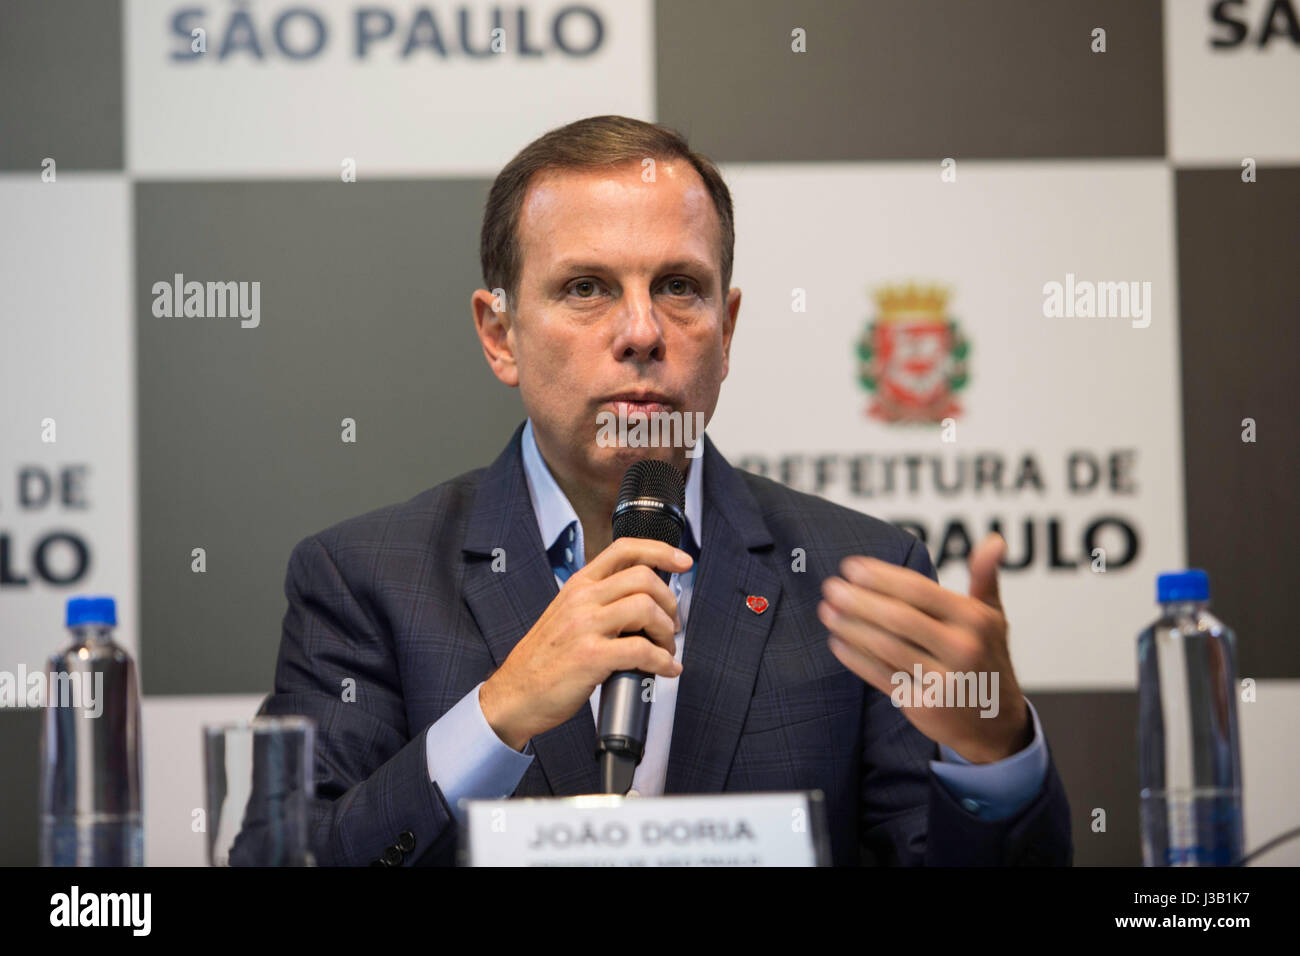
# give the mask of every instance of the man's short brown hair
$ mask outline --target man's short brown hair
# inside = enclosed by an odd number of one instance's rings
[[[684,137],[671,128],[617,115],[604,115],[586,118],[549,131],[522,149],[500,172],[493,183],[485,208],[480,244],[481,267],[487,288],[505,290],[509,309],[516,299],[522,270],[522,257],[517,231],[525,194],[534,175],[548,169],[590,169],[650,158],[660,161],[684,159],[699,173],[711,197],[720,221],[721,293],[724,299],[730,287],[734,250],[734,223],[731,196],[718,170],[708,158],[692,151]]]

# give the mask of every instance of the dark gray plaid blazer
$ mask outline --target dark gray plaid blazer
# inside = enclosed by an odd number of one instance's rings
[[[936,577],[928,552],[915,537],[881,521],[731,467],[706,436],[702,550],[696,573],[665,786],[666,794],[817,789],[823,791],[834,863],[957,865],[1070,864],[1072,854],[1067,800],[1053,763],[1038,797],[1013,819],[989,822],[966,811],[928,769],[938,746],[914,728],[888,698],[845,669],[827,648],[827,632],[816,616],[822,582],[847,554],[871,555]],[[290,556],[285,583],[287,602],[273,692],[261,712],[310,715],[318,724],[316,767],[319,798],[312,809],[313,842],[322,865],[455,863],[458,824],[426,767],[424,730],[498,667],[558,593],[527,491],[521,452],[522,424],[497,460],[400,503],[347,520],[299,542]],[[532,740],[536,756],[514,796],[570,795],[599,792],[592,711],[583,705],[567,722]],[[770,605],[759,615],[744,604],[748,595],[764,596]],[[495,548],[505,548],[507,571],[490,570]],[[791,571],[794,548],[806,552],[806,571]],[[356,682],[355,702],[343,702],[342,688],[349,677]]]

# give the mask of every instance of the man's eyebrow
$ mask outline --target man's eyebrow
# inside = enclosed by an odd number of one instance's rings
[[[698,272],[707,275],[713,273],[713,265],[708,262],[691,257],[675,260],[663,264],[662,271],[677,271]]]
[[[671,272],[678,271],[695,272],[708,275],[714,271],[714,267],[706,261],[690,257],[676,259],[662,264],[658,268],[658,272]],[[609,271],[609,267],[603,264],[582,260],[560,260],[553,267],[553,272],[574,273],[583,272],[600,273]]]

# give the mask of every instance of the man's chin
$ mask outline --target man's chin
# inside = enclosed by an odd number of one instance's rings
[[[594,468],[606,478],[617,477],[620,481],[626,470],[639,461],[649,459],[664,461],[672,464],[680,469],[685,466],[685,450],[671,447],[595,446],[592,451]]]

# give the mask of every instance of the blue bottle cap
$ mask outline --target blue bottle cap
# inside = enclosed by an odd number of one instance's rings
[[[112,596],[85,596],[68,598],[66,609],[66,627],[72,627],[85,624],[103,624],[117,626],[115,600]]]
[[[1202,569],[1190,569],[1185,571],[1160,574],[1157,580],[1157,602],[1162,603],[1188,601],[1204,601],[1209,599],[1209,591],[1208,574]]]

